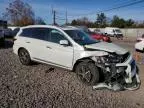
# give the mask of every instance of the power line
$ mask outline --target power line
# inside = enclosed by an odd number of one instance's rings
[[[53,24],[56,24],[56,19],[59,20],[65,20],[66,25],[68,23],[68,19],[73,19],[74,16],[78,17],[82,16],[81,17],[83,16],[90,15],[98,13],[106,12],[118,9],[127,7],[138,4],[144,2],[144,0],[138,0],[140,1],[136,0],[133,0],[133,2],[127,2],[129,1],[119,4],[119,7],[118,5],[114,7],[100,11],[87,13],[88,14],[74,15],[68,15],[67,13],[67,9],[65,13],[65,18],[57,16],[56,17],[56,13],[58,14],[62,14],[62,12],[57,12],[52,8],[53,20]],[[63,14],[64,16],[64,13]]]
[[[104,10],[104,12],[105,12],[118,9],[130,6],[144,2],[144,0],[139,0],[141,1],[138,1],[131,3],[120,6],[109,9]],[[102,12],[101,10],[100,12]]]
[[[85,16],[94,14],[99,13],[106,12],[118,9],[127,7],[138,4],[144,2],[144,0],[138,0],[140,1],[133,0],[136,2],[133,2],[126,4],[115,7],[109,9],[101,10],[103,11],[93,12],[89,12],[91,13],[77,15],[76,14],[77,18],[79,16]],[[75,15],[67,15],[69,16],[67,17],[74,17]]]

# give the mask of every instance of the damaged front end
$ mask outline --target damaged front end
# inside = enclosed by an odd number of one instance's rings
[[[107,55],[100,57],[95,57],[97,56],[92,57],[92,60],[95,61],[96,66],[97,66],[101,69],[102,73],[100,73],[103,78],[100,83],[94,86],[93,85],[93,89],[97,89],[106,88],[116,91],[128,89],[126,90],[135,90],[139,88],[140,86],[140,79],[138,73],[138,69],[134,59],[133,59],[132,55],[128,52],[122,55],[119,55],[115,53],[110,53]]]

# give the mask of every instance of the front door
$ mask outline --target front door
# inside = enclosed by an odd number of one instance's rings
[[[62,67],[70,68],[72,67],[73,57],[73,46],[71,44],[67,46],[60,45],[60,40],[65,40],[69,41],[68,40],[64,35],[63,33],[55,29],[51,29],[49,36],[50,34],[50,38],[46,45],[47,53],[50,53],[50,56],[47,57],[45,54],[45,60],[49,61],[49,62],[53,63]]]

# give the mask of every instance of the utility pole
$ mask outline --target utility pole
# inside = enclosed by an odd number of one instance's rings
[[[68,23],[67,13],[67,9],[66,12],[66,26]]]
[[[53,24],[56,25],[56,12],[57,11],[53,10]]]
[[[53,25],[56,25],[56,10],[52,7],[54,6],[51,6],[52,10],[53,21]]]

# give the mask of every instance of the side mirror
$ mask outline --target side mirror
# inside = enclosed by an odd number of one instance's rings
[[[60,42],[60,45],[67,46],[69,45],[69,42],[66,40],[60,40],[59,44]]]

